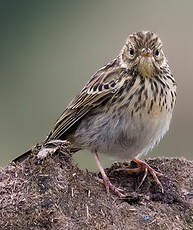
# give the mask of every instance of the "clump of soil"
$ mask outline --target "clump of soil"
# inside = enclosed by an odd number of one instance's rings
[[[159,178],[164,188],[164,193],[162,193],[159,187],[153,180],[150,174],[139,189],[138,187],[144,174],[134,175],[130,175],[125,171],[116,171],[116,169],[123,167],[135,167],[135,164],[121,163],[114,163],[111,168],[105,169],[112,183],[124,190],[127,196],[121,199],[111,192],[109,197],[107,196],[104,185],[96,179],[101,176],[91,172],[86,172],[79,169],[72,161],[71,155],[67,147],[64,151],[57,150],[56,153],[43,159],[38,159],[36,155],[38,151],[38,149],[24,161],[19,163],[9,165],[0,171],[0,223],[1,229],[13,230],[22,229],[44,230],[55,229],[59,230],[66,229],[125,229],[156,229],[160,230],[169,229],[193,229],[193,162],[183,159],[171,158],[162,158],[150,159],[146,162],[153,168],[165,175]]]

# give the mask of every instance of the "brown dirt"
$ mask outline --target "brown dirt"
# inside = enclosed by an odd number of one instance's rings
[[[35,155],[28,157],[24,162],[10,165],[0,171],[0,228],[7,230],[27,229],[28,230],[44,230],[55,229],[59,230],[100,229],[106,229],[110,230],[119,229],[154,229],[158,230],[179,229],[193,229],[193,162],[182,159],[157,158],[147,160],[148,164],[158,171],[162,172],[165,176],[160,179],[165,191],[163,195],[159,188],[150,175],[146,179],[142,186],[138,190],[137,188],[143,175],[129,175],[124,171],[119,172],[114,170],[120,167],[135,167],[135,164],[128,165],[128,163],[114,163],[111,168],[106,170],[112,182],[118,187],[122,188],[128,194],[126,198],[120,199],[112,192],[107,196],[104,186],[97,181],[95,173],[87,172],[80,170],[72,161],[71,155],[67,148],[64,154],[60,152],[39,161]]]

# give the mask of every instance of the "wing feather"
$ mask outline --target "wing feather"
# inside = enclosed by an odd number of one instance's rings
[[[53,129],[47,139],[47,140],[56,139],[60,139],[60,137],[65,135],[66,132],[91,110],[106,100],[112,97],[113,94],[118,90],[120,86],[119,82],[122,74],[122,70],[117,64],[117,59],[110,63],[106,66],[93,75],[89,82],[87,83],[78,96],[73,99],[59,118],[56,123]]]

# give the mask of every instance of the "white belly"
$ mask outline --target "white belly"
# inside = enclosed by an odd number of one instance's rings
[[[172,114],[164,112],[158,115],[160,116],[148,115],[140,118],[138,117],[133,118],[127,114],[123,117],[114,116],[108,113],[95,116],[89,117],[82,122],[77,130],[75,134],[76,139],[75,141],[76,145],[82,148],[86,148],[92,151],[97,151],[102,153],[106,153],[118,157],[125,159],[131,158],[145,154],[159,142],[169,128],[169,126]]]

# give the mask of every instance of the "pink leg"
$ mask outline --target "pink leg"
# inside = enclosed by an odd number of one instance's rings
[[[133,161],[137,164],[141,166],[137,168],[130,168],[132,169],[124,168],[119,168],[114,171],[127,171],[128,174],[130,174],[144,172],[144,175],[141,181],[139,186],[138,187],[138,188],[142,185],[144,181],[147,176],[149,170],[150,173],[153,177],[155,181],[158,185],[160,188],[163,194],[164,190],[163,187],[157,176],[163,176],[163,174],[162,174],[158,172],[157,172],[153,169],[146,163],[138,159],[135,158],[131,161]]]
[[[116,193],[116,195],[117,193],[119,197],[124,197],[125,195],[120,192],[121,190],[117,188],[112,184],[111,183],[104,170],[99,159],[97,152],[95,150],[94,154],[97,165],[101,173],[106,189],[108,196],[109,194],[109,189],[110,189]]]
[[[144,181],[147,175],[148,171],[149,171],[151,175],[152,175],[156,183],[157,183],[161,190],[163,194],[164,192],[164,190],[162,185],[157,176],[163,176],[163,174],[162,174],[158,172],[157,172],[153,169],[146,163],[145,162],[135,158],[131,161],[133,161],[137,164],[140,165],[140,171],[144,171],[144,175],[142,180],[139,186],[140,187]]]

